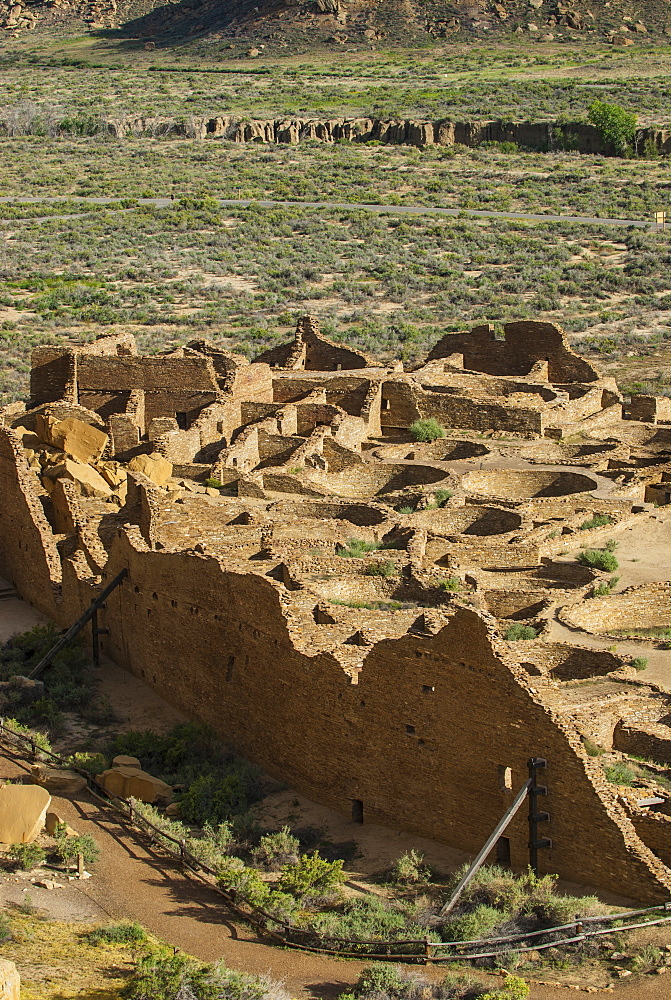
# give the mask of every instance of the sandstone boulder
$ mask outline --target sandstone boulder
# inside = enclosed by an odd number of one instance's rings
[[[128,798],[132,797],[144,802],[154,803],[160,800],[165,801],[171,800],[173,796],[173,791],[171,787],[161,780],[138,768],[121,765],[110,768],[99,775],[98,780],[105,790],[112,794],[122,798]]]
[[[162,488],[172,476],[173,468],[172,464],[169,462],[158,453],[153,453],[149,455],[139,455],[132,458],[128,465],[128,470],[142,473],[154,483]]]
[[[49,480],[60,478],[67,479],[74,483],[81,496],[108,499],[113,492],[100,474],[92,467],[70,458],[66,458],[64,462],[47,470],[43,478],[43,483],[48,493],[50,485]]]
[[[21,785],[5,784],[0,787],[0,842],[8,844],[28,843],[34,841],[43,829],[48,808],[51,802],[51,796],[46,789],[35,785]]]
[[[97,469],[102,477],[113,490],[116,490],[118,487],[127,482],[127,473],[125,468],[118,463],[109,461],[111,462],[98,463]]]
[[[20,1000],[20,977],[18,971],[14,962],[4,959],[0,959],[0,1000]]]
[[[70,417],[60,421],[54,418],[38,414],[36,420],[36,431],[42,440],[81,462],[86,463],[99,459],[107,445],[109,437],[104,432],[85,422],[74,417]]]
[[[77,794],[86,788],[87,782],[83,776],[74,771],[54,768],[41,764],[32,765],[31,771],[32,781],[37,785],[41,786],[54,794],[68,796]]]
[[[69,826],[63,818],[57,813],[49,810],[46,815],[45,826],[46,831],[49,836],[55,836],[56,830],[59,825],[65,825],[65,832],[66,836],[78,836],[77,832]]]
[[[122,766],[135,768],[141,770],[142,768],[140,760],[135,757],[121,754],[114,757],[112,761],[112,766],[115,767]]]

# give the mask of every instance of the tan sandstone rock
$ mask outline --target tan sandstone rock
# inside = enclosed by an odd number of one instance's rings
[[[137,768],[120,765],[106,770],[98,778],[99,783],[111,794],[124,798],[132,797],[148,803],[153,803],[159,800],[167,800],[172,799],[173,791],[171,787],[161,780]]]
[[[54,418],[38,414],[36,420],[36,431],[42,440],[85,464],[100,458],[108,442],[108,436],[104,432],[89,424],[74,417],[70,417],[60,421]]]
[[[153,482],[157,485],[163,487],[172,476],[173,468],[172,464],[169,462],[158,453],[153,453],[149,455],[138,455],[132,458],[128,465],[129,470],[142,473]]]
[[[0,1000],[20,1000],[20,978],[19,973],[14,962],[0,958]]]
[[[87,786],[86,778],[74,771],[54,768],[41,764],[35,764],[31,769],[32,780],[35,784],[43,787],[53,794],[62,795],[73,795],[82,791]]]
[[[51,796],[46,789],[35,785],[23,785],[5,784],[0,787],[0,842],[11,844],[33,842],[43,829],[48,808],[51,802]]]
[[[70,458],[66,458],[64,462],[49,469],[45,474],[42,482],[49,493],[48,479],[53,480],[59,478],[67,479],[73,482],[81,496],[107,499],[112,495],[112,490],[99,473],[92,467]]]
[[[68,825],[66,821],[57,813],[49,810],[46,815],[45,827],[46,833],[50,836],[55,836],[57,827],[60,825],[65,825],[65,832],[66,836],[78,836],[78,833]]]
[[[142,768],[141,761],[135,757],[121,754],[114,757],[112,761],[112,766],[117,767],[122,766],[134,768],[141,770]]]

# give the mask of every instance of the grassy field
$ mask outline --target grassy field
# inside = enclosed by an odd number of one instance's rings
[[[597,357],[625,386],[642,385],[664,391],[671,380],[670,235],[606,227],[465,218],[374,216],[361,210],[219,210],[204,197],[418,204],[451,208],[648,219],[656,209],[671,209],[669,159],[631,160],[565,153],[532,153],[496,146],[419,149],[376,145],[241,146],[217,140],[113,138],[96,130],[103,114],[235,115],[338,114],[515,117],[580,116],[595,95],[637,108],[640,118],[662,120],[669,110],[671,50],[664,44],[620,51],[603,45],[445,45],[412,53],[402,50],[246,59],[213,39],[145,52],[141,43],[91,35],[67,39],[34,35],[5,40],[0,49],[5,95],[0,117],[14,134],[0,138],[0,193],[20,200],[0,207],[0,316],[1,396],[5,400],[25,394],[31,346],[60,338],[87,339],[114,326],[133,330],[144,351],[160,350],[201,335],[251,356],[287,337],[299,313],[317,313],[326,332],[384,359],[418,360],[445,331],[465,329],[476,322],[528,318],[560,321],[580,350]],[[173,196],[177,201],[167,210],[136,205],[138,196]],[[116,198],[110,207],[86,205],[69,200],[79,195]],[[95,134],[59,134],[53,124],[69,116],[72,131]],[[58,203],[20,204],[26,196],[52,196]]]
[[[671,45],[638,45],[625,52],[599,42],[531,46],[527,40],[503,40],[495,46],[485,43],[443,45],[419,51],[390,50],[269,55],[246,59],[244,44],[202,39],[147,52],[141,41],[129,42],[101,34],[70,38],[29,35],[0,44],[4,109],[31,106],[49,114],[158,114],[179,116],[225,114],[263,118],[293,115],[306,117],[371,116],[398,118],[512,118],[526,120],[583,116],[594,98],[616,102],[638,114],[640,122],[668,123],[671,116]]]
[[[297,315],[309,311],[319,316],[325,332],[383,358],[420,359],[444,331],[465,329],[476,322],[531,318],[561,321],[581,349],[608,361],[627,358],[622,378],[643,378],[671,337],[671,296],[667,287],[671,235],[551,223],[532,225],[515,221],[379,216],[362,211],[324,211],[300,209],[220,209],[211,204],[187,200],[162,210],[147,206],[112,211],[100,210],[72,218],[9,220],[3,223],[5,246],[0,285],[0,330],[3,364],[1,389],[5,400],[25,392],[32,345],[60,339],[87,339],[114,326],[134,331],[143,350],[153,352],[201,335],[251,356],[288,337]]]

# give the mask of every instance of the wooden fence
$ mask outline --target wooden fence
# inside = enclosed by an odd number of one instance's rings
[[[657,906],[592,917],[579,917],[570,923],[540,930],[467,941],[435,941],[427,939],[366,940],[329,937],[308,928],[296,927],[246,900],[239,894],[218,884],[216,871],[189,852],[184,841],[162,830],[140,813],[133,798],[128,800],[111,795],[86,770],[70,766],[65,759],[38,746],[35,740],[8,727],[0,719],[0,740],[13,748],[20,748],[34,760],[45,758],[57,765],[76,771],[87,779],[89,793],[131,827],[142,831],[152,844],[156,844],[224,899],[229,910],[279,945],[326,955],[393,962],[434,964],[503,957],[508,952],[520,953],[543,950],[583,942],[590,938],[671,922],[671,901]],[[650,919],[636,920],[653,914],[659,914]]]

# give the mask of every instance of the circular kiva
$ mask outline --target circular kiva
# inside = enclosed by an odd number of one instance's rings
[[[474,471],[464,476],[461,484],[466,492],[509,500],[521,501],[531,499],[552,498],[596,490],[598,484],[592,477],[579,473],[563,471],[524,471],[499,469]]]

